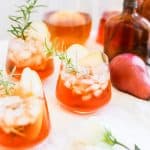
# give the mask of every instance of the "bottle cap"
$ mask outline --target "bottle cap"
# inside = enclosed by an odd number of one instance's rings
[[[123,3],[124,8],[137,8],[138,6],[137,0],[124,0],[124,5]]]

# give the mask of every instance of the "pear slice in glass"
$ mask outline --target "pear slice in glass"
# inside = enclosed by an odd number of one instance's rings
[[[40,78],[36,72],[28,68],[25,68],[23,71],[22,76],[20,82],[20,86],[22,89],[22,94],[27,97],[36,98],[38,99],[39,97],[39,100],[37,100],[34,106],[36,107],[32,108],[33,109],[39,108],[38,112],[38,116],[35,122],[27,126],[25,130],[25,137],[26,135],[28,139],[33,140],[39,135],[42,125],[44,109],[44,100],[41,99],[44,99],[42,84]],[[39,106],[40,104],[40,108]],[[32,99],[31,100],[32,102]]]
[[[105,54],[101,53],[103,52],[97,51],[92,51],[90,52],[84,57],[79,60],[79,65],[85,67],[95,67],[99,65],[100,65],[106,61],[108,60],[105,60],[105,56],[106,58]]]
[[[79,44],[74,44],[68,48],[66,52],[67,52],[68,59],[69,58],[70,58],[73,64],[74,65],[76,65],[74,66],[78,65],[79,60],[84,57],[88,54],[88,49],[85,47]]]

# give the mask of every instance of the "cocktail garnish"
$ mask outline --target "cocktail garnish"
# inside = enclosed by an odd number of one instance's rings
[[[45,39],[45,47],[46,51],[45,49],[46,54],[48,57],[53,55],[59,58],[59,60],[61,60],[64,64],[68,72],[77,72],[77,69],[73,63],[71,58],[68,56],[66,52],[58,52],[55,47],[55,44],[53,44],[49,45],[46,41]]]
[[[2,96],[11,95],[14,90],[15,83],[11,81],[10,81],[8,77],[6,77],[6,74],[5,76],[3,70],[0,70],[0,96]]]
[[[26,33],[26,31],[30,26],[32,22],[31,19],[31,15],[35,9],[44,6],[42,5],[38,5],[38,0],[27,0],[25,4],[21,6],[19,6],[17,11],[16,11],[17,13],[15,17],[15,15],[11,16],[9,16],[10,21],[11,19],[12,24],[10,25],[10,29],[8,31],[13,35],[18,38],[20,38],[24,40],[26,39],[25,31]]]
[[[120,146],[125,149],[128,150],[132,150],[125,145],[119,141],[112,135],[111,131],[110,131],[106,129],[105,130],[105,131],[103,135],[102,141],[107,144],[111,146],[115,146],[116,145]],[[140,149],[135,143],[134,150],[140,150]]]

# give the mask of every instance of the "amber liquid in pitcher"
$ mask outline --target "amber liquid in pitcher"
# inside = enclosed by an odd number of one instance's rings
[[[44,19],[44,20],[47,25],[51,35],[51,39],[53,43],[54,42],[58,49],[63,50],[64,50],[70,46],[71,45],[76,43],[80,44],[84,44],[88,38],[90,33],[92,21],[91,22],[91,18],[89,14],[81,12],[76,12],[58,11],[55,11],[47,13]]]

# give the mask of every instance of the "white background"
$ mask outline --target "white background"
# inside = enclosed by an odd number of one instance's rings
[[[102,12],[105,10],[121,10],[122,6],[122,0],[38,0],[43,4],[48,5],[48,7],[46,8],[40,9],[36,15],[34,15],[34,19],[38,20],[42,18],[43,14],[48,10],[52,10],[58,8],[62,8],[60,9],[66,8],[78,7],[79,9],[83,8],[87,8],[88,12],[89,11],[93,18],[93,27],[95,31],[97,29],[98,21],[100,17]],[[7,31],[9,27],[9,22],[8,17],[9,15],[13,15],[14,12],[16,7],[26,1],[27,0],[0,0],[1,1],[0,10],[0,40],[4,39],[3,40],[8,38],[8,34]]]

